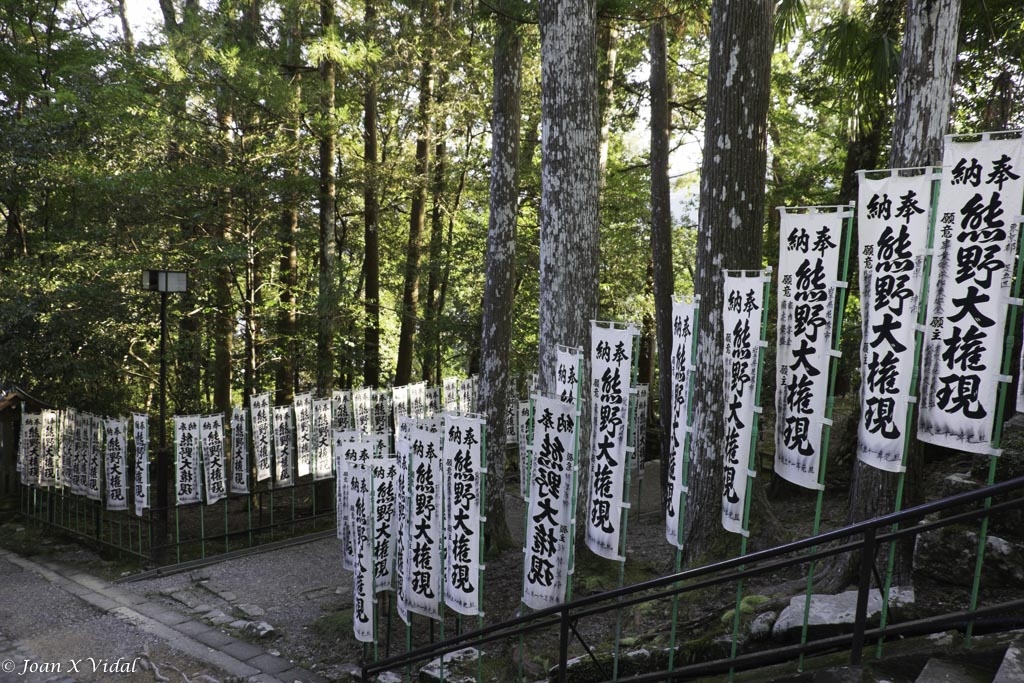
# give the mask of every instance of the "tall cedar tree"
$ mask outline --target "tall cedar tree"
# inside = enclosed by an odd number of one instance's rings
[[[698,223],[697,292],[700,296],[702,313],[698,329],[700,349],[698,354],[694,392],[694,426],[689,494],[685,514],[685,551],[688,561],[731,549],[715,548],[716,540],[722,538],[720,521],[724,440],[724,400],[722,303],[723,305],[723,270],[753,270],[761,267],[766,161],[766,138],[772,50],[772,0],[714,0],[711,15],[710,54]]]

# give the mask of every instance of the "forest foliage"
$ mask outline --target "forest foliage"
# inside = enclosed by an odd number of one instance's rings
[[[18,383],[52,404],[114,415],[150,408],[156,401],[159,361],[159,298],[139,287],[142,269],[187,270],[191,291],[170,297],[170,412],[213,412],[217,382],[225,383],[235,404],[262,390],[286,397],[316,386],[321,275],[318,144],[334,136],[333,279],[338,295],[331,322],[335,389],[362,386],[369,353],[378,356],[382,386],[395,377],[414,190],[426,181],[426,226],[420,239],[417,335],[411,359],[415,379],[470,375],[478,371],[488,211],[491,61],[496,25],[492,4],[452,2],[338,2],[332,26],[322,27],[319,3],[308,0],[162,0],[144,25],[132,25],[114,0],[8,0],[0,11],[0,382]],[[839,203],[852,147],[874,136],[875,167],[884,166],[903,3],[898,0],[839,2],[789,0],[780,4],[772,78],[764,252],[769,263],[777,252],[776,206]],[[636,321],[653,340],[647,116],[647,30],[654,16],[667,15],[674,156],[674,266],[676,293],[693,292],[697,166],[692,150],[704,120],[709,2],[599,2],[598,29],[616,34],[613,95],[600,113],[611,129],[601,194],[599,318]],[[951,133],[1024,126],[1024,117],[1013,103],[1021,89],[1024,11],[1014,0],[965,3]],[[540,171],[540,45],[533,3],[505,3],[517,9],[523,37],[522,148],[511,364],[520,384],[537,365]],[[417,142],[423,130],[420,102],[425,64],[432,70],[430,174],[417,174]],[[365,343],[368,263],[379,259],[379,348]],[[365,94],[372,83],[376,94],[377,158],[365,158]],[[367,252],[364,208],[368,192],[379,205],[379,254]],[[324,110],[322,65],[334,65],[334,105]],[[856,323],[844,327],[855,349]],[[297,230],[287,230],[287,215],[297,217]]]

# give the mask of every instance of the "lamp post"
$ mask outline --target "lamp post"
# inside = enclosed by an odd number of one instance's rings
[[[169,461],[166,436],[166,418],[167,406],[166,395],[167,373],[166,353],[167,337],[167,304],[168,294],[173,292],[184,293],[188,288],[188,280],[187,273],[179,271],[153,270],[142,270],[141,289],[160,293],[160,372],[159,376],[160,408],[159,428],[160,446],[157,453],[157,487],[156,506],[159,511],[156,520],[155,540],[153,554],[154,561],[159,563],[163,558],[168,532],[168,513],[169,509],[168,480]]]

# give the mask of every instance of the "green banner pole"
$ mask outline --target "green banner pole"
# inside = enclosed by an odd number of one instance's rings
[[[846,300],[848,292],[849,256],[854,220],[851,202],[851,214],[843,222],[845,233],[843,254],[841,260],[841,286],[836,296],[838,305],[835,312],[836,321],[834,327],[832,355],[829,365],[829,379],[825,410],[825,419],[822,431],[821,454],[818,477],[818,486],[812,536],[817,536],[820,529],[831,428],[831,423],[835,400],[834,395],[838,361],[840,356],[842,326]],[[808,568],[808,576],[800,643],[804,645],[807,641],[808,621],[813,586],[814,562],[810,561]],[[804,654],[801,652],[798,663],[798,671],[803,671]]]
[[[755,411],[752,422],[747,466],[748,472],[745,485],[745,496],[742,517],[742,532],[740,542],[740,556],[746,556],[749,531],[749,524],[753,490],[753,481],[757,466],[757,447],[759,436],[761,389],[764,357],[767,347],[766,334],[770,301],[771,270],[761,271],[763,282],[763,298],[761,324],[759,337],[754,400]],[[732,638],[730,659],[736,659],[738,645],[744,582],[741,578],[737,583],[732,629]],[[734,668],[730,666],[728,680],[732,682],[734,675]]]

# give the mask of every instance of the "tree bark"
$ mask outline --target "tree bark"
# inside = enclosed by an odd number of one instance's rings
[[[363,213],[364,221],[364,288],[364,309],[366,316],[363,345],[364,353],[363,381],[366,386],[375,388],[380,386],[380,282],[378,177],[379,167],[377,92],[376,74],[372,66],[368,68],[364,104],[363,127],[364,159]],[[365,0],[364,22],[367,42],[371,40],[376,31],[377,15],[374,0]]]
[[[765,0],[738,2],[734,0],[714,0],[712,5],[709,68],[698,225],[697,288],[702,307],[698,330],[700,342],[694,390],[694,425],[689,492],[686,509],[685,548],[686,560],[704,559],[722,549],[714,547],[724,536],[720,521],[722,484],[723,480],[721,454],[725,451],[724,430],[722,294],[723,270],[753,270],[761,268],[766,160],[766,134],[772,47],[772,2]]]
[[[480,408],[487,421],[487,519],[485,533],[490,548],[507,548],[512,542],[505,515],[504,477],[506,456],[505,422],[510,386],[509,360],[512,331],[512,318],[518,203],[522,61],[522,39],[515,21],[502,12],[497,16],[498,28],[493,59],[492,133],[491,156],[490,203],[481,334]]]
[[[334,346],[337,301],[335,223],[336,175],[335,92],[335,65],[331,59],[325,58],[319,65],[321,85],[320,104],[323,121],[319,145],[319,167],[320,185],[318,201],[319,215],[319,281],[317,303],[317,349],[316,378],[317,390],[320,396],[329,396],[334,386],[335,361]],[[325,39],[336,37],[334,0],[320,0],[321,31]]]
[[[427,190],[430,180],[430,150],[432,135],[432,105],[434,85],[434,51],[432,47],[427,49],[425,58],[421,63],[419,80],[418,137],[416,144],[414,184],[409,226],[409,235],[406,257],[398,352],[394,384],[399,387],[410,383],[415,349],[420,276],[421,242],[425,223]],[[437,0],[426,0],[424,7],[425,22],[436,28],[438,16]]]
[[[648,41],[651,67],[650,71],[651,123],[650,158],[651,188],[651,233],[652,277],[655,311],[655,332],[657,355],[660,367],[657,391],[659,408],[659,457],[661,464],[661,482],[663,498],[667,494],[668,466],[672,439],[666,437],[672,432],[672,374],[670,365],[672,342],[671,318],[674,281],[672,265],[672,223],[669,180],[669,156],[671,117],[669,89],[667,74],[667,42],[665,21],[662,17],[650,25]]]

